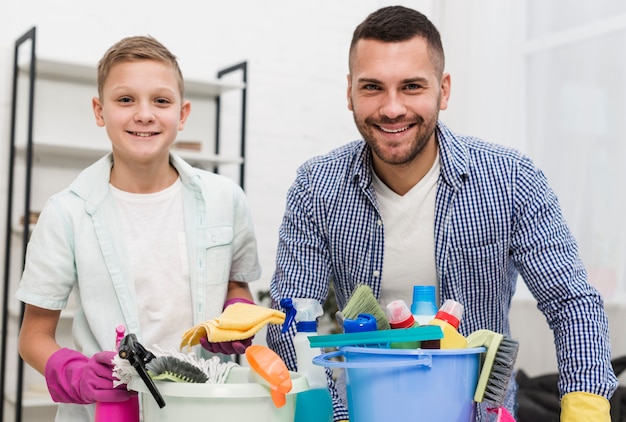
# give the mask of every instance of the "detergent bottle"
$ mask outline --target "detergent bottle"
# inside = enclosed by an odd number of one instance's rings
[[[409,308],[404,300],[399,299],[388,303],[386,309],[389,322],[392,329],[406,328],[419,327],[419,323],[414,318]],[[420,347],[420,341],[406,341],[404,342],[393,342],[388,346],[392,349],[416,349]]]
[[[95,417],[94,422],[109,422],[113,421],[120,422],[140,422],[140,415],[139,396],[131,396],[128,400],[121,402],[97,402],[95,405]],[[116,340],[115,342],[116,350],[118,350],[121,341],[124,337],[125,332],[125,328],[123,325],[119,325],[116,329]]]
[[[458,332],[458,328],[463,312],[463,305],[451,299],[447,299],[443,304],[432,321],[430,321],[429,325],[437,325],[441,327],[444,335],[440,342],[440,349],[450,349],[463,348],[467,347],[467,341],[465,337]]]
[[[320,349],[311,348],[308,337],[317,335],[317,318],[323,314],[322,305],[315,299],[298,299],[284,298],[280,303],[286,312],[286,318],[281,332],[286,333],[295,319],[296,325],[296,334],[294,338],[294,344],[297,360],[298,372],[306,378],[309,384],[309,390],[304,391],[297,394],[294,422],[333,422],[333,408],[326,375],[325,368],[313,364],[313,358],[323,353]]]
[[[436,299],[435,300],[436,293],[435,286],[429,285],[426,286],[418,285],[413,286],[413,299],[411,307],[411,312],[417,322],[421,325],[427,325],[435,316],[437,312]]]

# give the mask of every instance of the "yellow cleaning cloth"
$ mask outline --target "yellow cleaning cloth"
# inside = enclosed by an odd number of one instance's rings
[[[181,349],[185,347],[191,347],[198,344],[201,337],[205,337],[211,342],[221,342],[247,339],[251,337],[267,324],[282,324],[285,319],[285,313],[280,311],[265,307],[246,303],[236,303],[227,307],[220,316],[220,317],[203,322],[191,328],[184,333],[181,343]]]

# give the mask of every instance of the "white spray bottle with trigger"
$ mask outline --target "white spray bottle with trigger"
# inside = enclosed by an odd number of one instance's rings
[[[317,318],[323,315],[323,309],[320,303],[314,299],[297,299],[285,298],[280,301],[281,307],[285,309],[286,317],[281,332],[286,333],[293,322],[296,322],[296,334],[293,339],[297,362],[297,372],[307,379],[309,386],[309,390],[298,393],[296,397],[296,405],[294,422],[333,422],[333,408],[326,375],[325,368],[312,363],[313,358],[321,354],[321,349],[311,347],[308,337],[317,335]]]

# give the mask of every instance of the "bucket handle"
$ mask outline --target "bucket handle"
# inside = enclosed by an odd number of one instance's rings
[[[332,358],[338,357],[343,355],[343,350],[337,350],[337,351],[326,353],[313,358],[313,364],[326,367],[349,368],[371,368],[374,362],[376,367],[380,368],[387,367],[402,367],[417,366],[432,367],[432,356],[428,354],[412,355],[418,357],[417,359],[393,360],[383,360],[372,362],[361,361],[357,362],[333,361],[329,360]]]

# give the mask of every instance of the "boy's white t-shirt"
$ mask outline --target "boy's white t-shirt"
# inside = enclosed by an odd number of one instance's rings
[[[193,326],[192,304],[184,222],[182,194],[182,182],[178,179],[174,184],[162,191],[148,194],[136,194],[123,191],[111,186],[112,191],[121,211],[121,229],[124,233],[127,248],[126,252],[132,275],[141,328],[141,342],[147,347],[157,345],[163,349],[179,349],[181,337],[185,330]]]
[[[438,180],[440,172],[439,155],[426,175],[409,191],[403,195],[399,195],[393,191],[373,172],[373,184],[377,197],[377,201],[384,226],[384,248],[380,303],[383,308],[391,301],[401,299],[410,307],[412,302],[413,285],[432,285],[436,287],[438,301],[439,290],[435,260],[434,223],[435,201]]]

